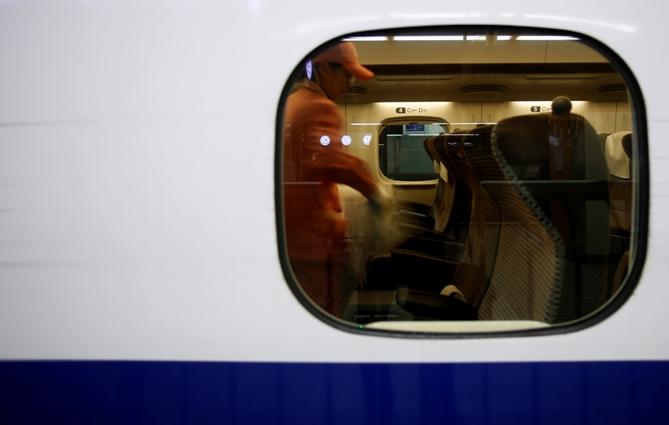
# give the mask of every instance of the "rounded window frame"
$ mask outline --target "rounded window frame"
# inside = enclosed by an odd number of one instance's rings
[[[581,331],[602,322],[617,312],[630,297],[638,284],[646,261],[649,227],[650,169],[648,142],[647,115],[642,90],[630,68],[618,54],[604,43],[585,34],[567,30],[551,28],[499,25],[442,25],[438,26],[405,27],[370,30],[344,34],[324,42],[308,53],[293,70],[283,86],[277,108],[275,134],[275,206],[277,237],[277,247],[281,268],[289,288],[300,304],[311,314],[323,323],[345,332],[362,335],[411,339],[455,339],[500,338],[556,335]],[[298,80],[310,58],[322,52],[337,42],[357,37],[370,37],[403,34],[419,35],[437,32],[518,32],[579,38],[579,42],[601,54],[623,79],[629,94],[629,103],[632,114],[632,129],[637,142],[635,179],[633,203],[631,207],[634,213],[631,225],[634,230],[630,238],[630,247],[635,253],[628,272],[619,289],[600,308],[589,314],[569,322],[553,324],[547,327],[515,330],[458,332],[433,332],[372,329],[336,317],[319,308],[304,292],[292,271],[286,248],[282,181],[283,133],[282,129],[284,108],[293,83]],[[389,180],[394,183],[405,184],[425,184],[433,181],[414,182]],[[378,145],[375,154],[378,159]]]

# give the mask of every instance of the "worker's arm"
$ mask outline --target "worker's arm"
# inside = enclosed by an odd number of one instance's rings
[[[355,189],[370,199],[374,199],[378,192],[376,184],[365,162],[359,158],[344,152],[341,142],[343,124],[343,118],[340,111],[334,104],[324,102],[316,107],[310,114],[306,128],[305,141],[305,147],[309,152],[309,175],[311,179],[347,185]],[[320,143],[321,137],[325,135],[330,138],[330,145],[324,146]]]

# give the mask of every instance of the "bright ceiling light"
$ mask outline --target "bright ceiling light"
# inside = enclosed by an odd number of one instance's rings
[[[467,41],[485,41],[487,40],[487,36],[483,35],[467,35],[466,38]]]
[[[407,35],[405,36],[394,36],[392,40],[399,41],[460,41],[464,40],[464,35]]]
[[[507,41],[511,40],[512,36],[510,35],[497,35],[496,38],[497,41]]]
[[[521,35],[516,37],[516,40],[525,41],[561,41],[574,40],[578,40],[578,38],[567,36],[561,36],[551,35],[547,36],[533,35]]]
[[[389,37],[385,36],[362,36],[358,37],[352,37],[344,38],[343,41],[352,41],[356,42],[371,41],[387,41]]]

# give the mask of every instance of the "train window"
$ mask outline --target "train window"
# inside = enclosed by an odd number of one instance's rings
[[[389,31],[344,37],[317,48],[298,66],[286,86],[279,110],[277,152],[277,210],[281,260],[290,287],[306,308],[328,323],[358,332],[422,335],[520,335],[576,330],[606,318],[624,302],[636,282],[644,256],[648,186],[644,112],[640,90],[626,65],[607,47],[580,34],[501,27],[457,27]]]
[[[407,122],[389,124],[381,127],[378,145],[379,159],[379,168],[382,174],[391,180],[402,181],[412,181],[435,180],[436,174],[433,165],[433,160],[426,154],[423,144],[423,140],[431,136],[438,136],[445,133],[445,129],[439,123]]]

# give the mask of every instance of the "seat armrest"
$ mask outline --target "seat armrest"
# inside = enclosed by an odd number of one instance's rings
[[[423,253],[406,250],[394,249],[389,254],[372,256],[367,260],[367,276],[366,289],[383,289],[388,290],[406,286],[423,290],[438,291],[451,280],[458,262],[432,256]]]
[[[434,218],[426,214],[414,213],[402,210],[393,213],[393,221],[399,228],[407,227],[403,230],[406,232],[412,232],[421,231],[425,229],[434,229]]]
[[[429,292],[406,288],[401,288],[396,291],[395,296],[398,305],[418,319],[429,320],[464,320],[476,320],[478,312],[476,308],[454,297],[437,294]]]
[[[398,256],[403,255],[407,255],[427,257],[439,260],[451,262],[458,262],[464,251],[464,244],[460,242],[448,241],[442,241],[438,243],[427,243],[423,240],[414,240],[412,239],[391,250],[391,255],[394,254]]]
[[[410,213],[414,213],[422,215],[428,215],[431,208],[431,205],[424,204],[416,202],[399,200],[400,201],[396,201],[397,208],[401,211]]]

